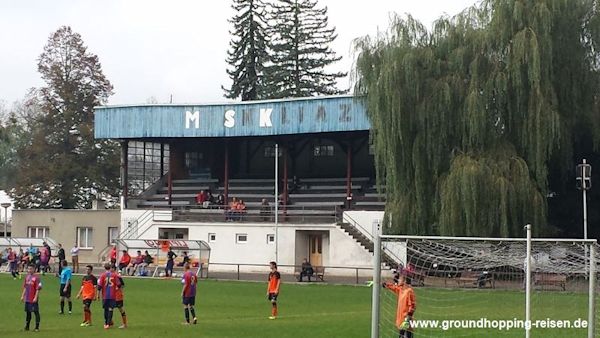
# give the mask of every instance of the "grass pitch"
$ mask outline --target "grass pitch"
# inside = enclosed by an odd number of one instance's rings
[[[25,314],[20,299],[22,280],[15,281],[4,273],[0,277],[0,338],[33,336],[38,337],[160,337],[277,337],[323,337],[364,338],[370,336],[370,306],[372,289],[364,286],[340,286],[321,284],[282,284],[279,302],[279,319],[269,321],[270,305],[266,297],[266,283],[205,280],[199,282],[196,310],[199,321],[198,325],[183,326],[184,317],[180,296],[181,286],[179,278],[169,280],[126,278],[125,306],[130,328],[123,330],[113,328],[107,332],[102,328],[103,320],[101,304],[95,301],[92,307],[94,326],[85,328],[79,326],[82,320],[81,300],[74,300],[73,315],[59,315],[58,278],[48,275],[42,277],[44,288],[40,296],[41,332],[22,332]],[[416,319],[478,319],[483,316],[492,319],[523,318],[524,293],[519,291],[481,290],[463,290],[415,288],[417,300]],[[535,319],[566,319],[587,318],[587,295],[561,292],[537,292],[532,295],[532,313]],[[446,331],[421,328],[414,337],[524,337],[523,329],[507,331],[454,329]],[[393,328],[395,300],[383,289],[381,337],[398,337]],[[586,329],[546,329],[532,331],[532,337],[586,337]],[[81,276],[74,276],[73,296],[79,288]],[[116,311],[114,318],[116,326],[120,325],[120,317]]]

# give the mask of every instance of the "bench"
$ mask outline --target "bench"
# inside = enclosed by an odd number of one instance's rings
[[[456,277],[454,278],[457,284],[463,287],[470,286],[474,286],[478,288],[485,288],[489,283],[489,287],[495,289],[495,282],[494,278],[493,273],[489,273],[485,271],[481,272],[477,271],[464,271],[460,273],[460,277]]]
[[[534,273],[533,278],[533,285],[542,286],[542,290],[544,285],[549,286],[556,286],[560,287],[564,291],[566,291],[567,276],[562,274],[554,273]]]
[[[309,276],[304,277],[308,277],[308,281],[314,281],[318,282],[319,281],[324,282],[324,280],[325,270],[323,266],[313,266],[313,274]],[[301,271],[299,271],[294,274],[295,280],[299,281]],[[310,279],[313,278],[312,280]]]

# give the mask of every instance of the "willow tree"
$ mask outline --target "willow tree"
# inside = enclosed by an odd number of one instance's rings
[[[391,233],[496,236],[521,236],[524,223],[533,223],[538,233],[544,233],[547,212],[548,170],[555,167],[566,173],[571,167],[574,145],[580,137],[592,137],[597,145],[599,138],[598,90],[599,86],[598,61],[599,23],[596,0],[485,0],[454,17],[441,17],[430,30],[410,16],[394,19],[388,34],[357,39],[356,94],[364,96],[372,127],[372,138],[376,151],[375,158],[379,181],[385,182],[388,203],[386,217],[393,219]]]

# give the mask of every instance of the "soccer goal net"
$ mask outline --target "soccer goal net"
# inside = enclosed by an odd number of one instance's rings
[[[598,246],[595,241],[556,239],[516,239],[386,236],[379,236],[379,250],[375,249],[374,304],[372,336],[387,337],[399,337],[399,330],[409,327],[416,337],[597,337],[593,334],[600,334],[600,317],[595,309],[597,300],[594,294],[600,291],[596,276],[600,259]],[[411,286],[415,296],[414,314],[407,319],[405,314],[411,305],[402,282]],[[526,265],[529,258],[529,271]],[[530,277],[527,283],[527,270]]]

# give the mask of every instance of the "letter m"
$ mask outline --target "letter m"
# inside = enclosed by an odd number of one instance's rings
[[[188,129],[190,128],[190,124],[194,122],[194,128],[198,129],[200,120],[199,115],[199,111],[196,111],[192,113],[191,111],[186,111],[185,114],[185,128]]]

